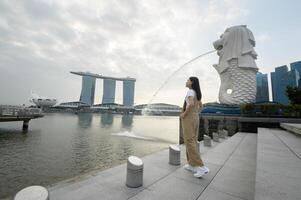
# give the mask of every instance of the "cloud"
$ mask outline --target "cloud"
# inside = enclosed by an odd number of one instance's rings
[[[27,103],[27,92],[36,88],[41,95],[55,97],[62,101],[77,100],[80,92],[81,78],[68,73],[72,70],[88,71],[105,75],[119,77],[130,76],[136,78],[136,103],[146,103],[169,75],[182,64],[196,56],[212,49],[212,42],[218,37],[217,32],[223,32],[226,27],[238,23],[243,22],[249,11],[244,8],[244,2],[239,3],[233,0],[226,0],[222,1],[210,0],[206,2],[195,0],[186,1],[158,0],[151,1],[141,0],[128,1],[124,0],[82,1],[34,0],[21,1],[5,0],[0,2],[0,69],[5,72],[0,75],[1,84],[0,91],[5,93],[6,99],[0,99],[0,103]],[[214,54],[195,62],[185,68],[172,78],[155,100],[178,104],[183,103],[179,97],[185,93],[184,83],[190,75],[199,75],[203,87],[204,101],[217,101],[219,78],[212,66],[218,59]],[[15,76],[20,82],[12,84],[9,91],[6,87],[10,79],[6,76]],[[96,96],[96,102],[100,101],[100,96]],[[23,73],[33,78],[24,77]]]

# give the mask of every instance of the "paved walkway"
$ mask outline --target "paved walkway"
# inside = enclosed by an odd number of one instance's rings
[[[182,166],[172,166],[168,164],[168,150],[161,151],[157,153],[142,158],[144,165],[144,183],[142,187],[133,189],[125,187],[126,169],[125,164],[97,173],[87,175],[77,180],[61,183],[49,189],[50,193],[50,199],[91,199],[104,199],[108,200],[112,199],[129,199],[133,200],[148,199],[162,199],[166,200],[185,199],[199,200],[206,199],[231,199],[235,200],[244,199],[254,199],[255,174],[256,166],[256,148],[257,134],[238,133],[233,136],[218,144],[216,142],[212,148],[202,147],[201,153],[206,165],[210,168],[211,172],[206,177],[199,179],[194,178],[192,173],[186,171],[183,167],[185,163],[185,149],[183,146],[181,151],[182,161]]]
[[[283,130],[259,128],[258,133],[257,165],[256,176],[256,192],[255,199],[258,200],[287,200],[301,200],[301,137],[295,135]]]
[[[134,189],[125,187],[126,169],[126,164],[121,165],[104,171],[86,175],[76,180],[72,180],[61,183],[49,189],[50,193],[50,199],[72,199],[76,200],[85,199],[102,199],[111,200],[116,199],[145,200],[149,199],[168,200],[175,200],[179,199],[192,200],[249,200],[253,199],[260,200],[301,200],[301,138],[298,134],[293,134],[285,130],[276,129],[258,128],[258,134],[240,132],[220,143],[213,143],[213,147],[206,147],[202,146],[201,151],[202,158],[211,171],[208,175],[200,179],[193,178],[193,174],[183,169],[183,165],[186,163],[185,154],[185,147],[181,145],[181,166],[172,166],[168,164],[168,150],[164,150],[154,154],[141,158],[144,162],[144,183],[142,187]]]

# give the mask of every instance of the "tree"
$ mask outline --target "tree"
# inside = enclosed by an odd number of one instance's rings
[[[301,88],[291,86],[287,86],[286,92],[286,96],[287,95],[289,99],[291,104],[301,104]]]

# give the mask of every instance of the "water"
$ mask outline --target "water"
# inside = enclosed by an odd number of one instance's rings
[[[54,114],[48,114],[43,118],[30,121],[28,133],[22,134],[22,122],[0,123],[0,198],[13,195],[18,191],[23,188],[30,185],[40,185],[47,186],[72,177],[95,170],[100,170],[108,168],[126,161],[127,157],[131,155],[142,156],[167,148],[169,144],[178,143],[178,117],[150,116],[117,115],[109,114],[101,114],[83,113],[77,114],[64,113]]]

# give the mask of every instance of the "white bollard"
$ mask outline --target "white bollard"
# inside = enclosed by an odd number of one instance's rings
[[[139,187],[143,185],[143,163],[141,159],[135,156],[130,156],[127,161],[127,171],[126,182],[126,186],[133,188],[135,188]]]
[[[213,137],[213,141],[215,142],[219,142],[219,134],[215,132],[212,133]]]
[[[211,142],[211,138],[209,136],[205,135],[204,136],[203,138],[204,146],[211,147],[212,146]]]
[[[45,200],[49,200],[49,195],[48,191],[45,187],[39,186],[30,186],[21,190],[15,195],[14,200]]]
[[[170,145],[169,148],[169,164],[174,165],[180,165],[181,163],[180,152],[181,152],[179,147],[176,145]]]
[[[218,131],[219,137],[220,138],[225,139],[225,134],[224,130],[220,130]]]
[[[228,135],[228,131],[226,129],[222,130],[224,131],[225,139],[227,139]]]

